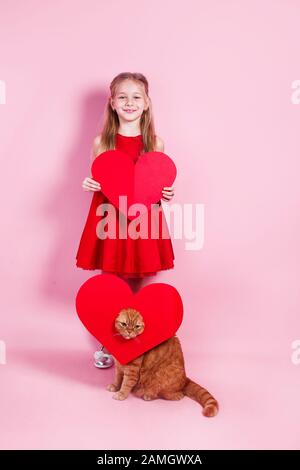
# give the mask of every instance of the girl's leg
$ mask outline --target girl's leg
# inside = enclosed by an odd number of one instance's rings
[[[108,368],[112,366],[114,364],[114,360],[112,356],[109,352],[104,346],[100,344],[100,350],[99,350],[94,353],[94,363],[95,367],[100,368]]]
[[[136,293],[142,288],[145,283],[145,282],[144,278],[127,278],[129,279],[124,279],[130,287],[133,292]]]

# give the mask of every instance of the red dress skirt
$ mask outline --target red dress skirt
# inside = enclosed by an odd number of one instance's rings
[[[100,269],[104,272],[108,272],[120,275],[127,278],[132,277],[137,278],[155,274],[159,271],[173,268],[174,253],[165,217],[160,202],[141,217],[148,217],[148,238],[130,238],[127,231],[127,237],[119,238],[119,222],[128,229],[129,220],[116,207],[116,237],[102,239],[97,236],[97,226],[104,216],[95,214],[100,204],[110,202],[101,191],[96,191],[93,195],[90,207],[76,256],[76,266],[83,269],[90,270]],[[142,135],[134,136],[124,136],[116,133],[116,148],[130,155],[135,164],[143,147]],[[156,238],[151,238],[151,222],[156,224]]]

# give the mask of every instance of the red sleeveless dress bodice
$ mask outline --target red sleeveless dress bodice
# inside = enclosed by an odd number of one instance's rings
[[[103,216],[96,214],[97,208],[101,203],[109,202],[107,198],[103,195],[102,191],[94,192],[84,228],[80,241],[76,257],[76,266],[83,269],[92,270],[98,269],[126,277],[143,277],[149,275],[155,275],[157,271],[174,268],[174,253],[166,221],[161,205],[159,207],[159,236],[156,238],[140,238],[134,239],[127,236],[127,238],[108,238],[102,239],[98,237],[96,227]],[[124,136],[120,134],[116,134],[116,141],[115,148],[124,152],[131,156],[135,164],[143,148],[143,144],[142,135],[132,136]],[[116,209],[116,224],[119,225],[119,218],[123,217],[128,227],[129,220]],[[148,219],[149,231],[151,226],[151,211],[156,210],[155,207],[145,215]],[[167,239],[165,234],[163,239],[161,233],[168,234]]]

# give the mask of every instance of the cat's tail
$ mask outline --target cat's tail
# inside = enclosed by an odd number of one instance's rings
[[[203,408],[202,412],[204,416],[209,417],[213,417],[218,413],[219,407],[218,403],[214,397],[204,388],[195,382],[188,378],[187,377],[186,383],[182,391],[185,395],[201,404]]]

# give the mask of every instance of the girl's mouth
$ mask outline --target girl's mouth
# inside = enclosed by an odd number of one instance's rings
[[[132,113],[136,111],[137,110],[123,110],[127,113]]]

